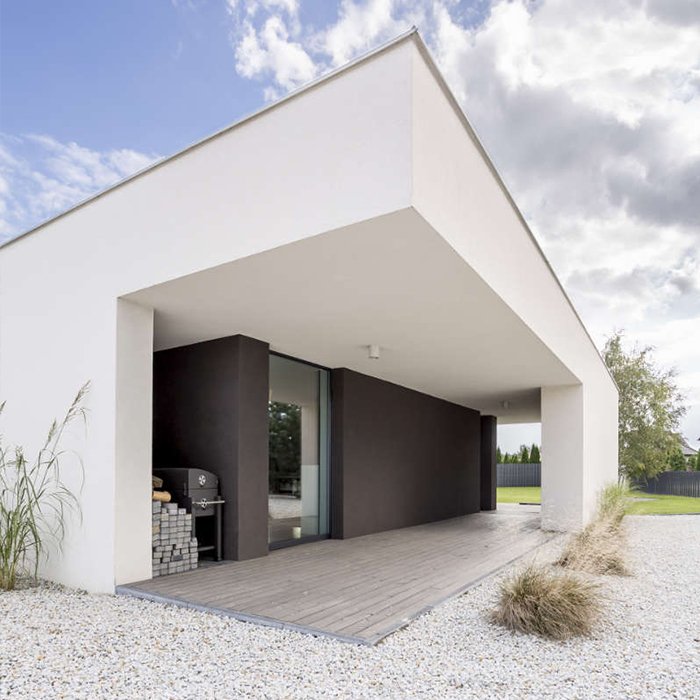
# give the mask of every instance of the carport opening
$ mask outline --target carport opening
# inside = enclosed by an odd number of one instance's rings
[[[497,507],[516,508],[528,508],[541,507],[542,467],[542,456],[541,423],[537,423],[499,424],[497,434],[496,476],[497,496]]]

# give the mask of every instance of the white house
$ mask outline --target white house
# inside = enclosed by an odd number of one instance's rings
[[[412,32],[81,204],[0,248],[0,397],[7,400],[3,431],[8,440],[33,447],[87,379],[90,383],[88,433],[74,432],[68,439],[85,460],[86,478],[81,493],[83,520],[71,526],[62,556],[51,558],[44,575],[97,592],[151,576],[151,472],[157,466],[198,466],[218,474],[227,501],[224,512],[224,547],[227,558],[263,557],[276,540],[269,527],[270,453],[268,402],[301,407],[301,465],[295,488],[301,484],[304,524],[294,531],[294,538],[349,537],[495,507],[495,425],[542,421],[542,526],[556,531],[578,528],[591,516],[599,488],[617,475],[617,390],[586,329],[417,33]]]

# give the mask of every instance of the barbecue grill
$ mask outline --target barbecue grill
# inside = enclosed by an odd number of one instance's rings
[[[192,536],[197,538],[199,543],[198,552],[214,551],[215,561],[222,561],[222,507],[225,501],[221,497],[219,489],[219,480],[216,474],[197,468],[163,468],[154,470],[154,475],[163,479],[165,489],[171,493],[173,500],[192,514]],[[201,532],[197,534],[197,521],[203,518],[215,518],[213,542],[202,541]]]

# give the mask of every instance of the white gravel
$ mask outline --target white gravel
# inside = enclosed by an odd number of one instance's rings
[[[0,696],[15,698],[233,698],[238,697],[299,698],[357,697],[422,698],[700,698],[700,516],[628,517],[635,577],[603,579],[607,596],[605,620],[593,637],[558,643],[508,632],[489,624],[484,617],[496,597],[497,580],[491,579],[419,619],[374,648],[361,647],[121,597],[91,595],[50,586],[0,594]],[[554,555],[553,546],[538,554],[539,561]]]

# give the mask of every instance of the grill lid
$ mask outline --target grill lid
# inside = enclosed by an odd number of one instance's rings
[[[219,484],[218,476],[211,472],[196,468],[166,468],[162,469],[154,469],[153,474],[163,479],[164,483],[164,488],[171,491],[188,494],[201,489],[211,489],[218,490]]]

